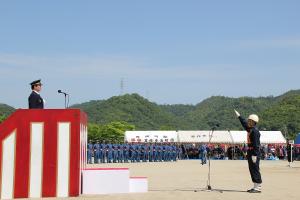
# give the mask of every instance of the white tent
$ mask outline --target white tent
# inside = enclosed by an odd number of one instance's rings
[[[238,144],[248,143],[247,142],[247,132],[245,131],[230,131],[231,135],[233,139],[233,143]]]
[[[125,134],[125,141],[130,142],[157,142],[161,143],[168,142],[178,142],[177,132],[175,131],[126,131]]]
[[[205,131],[125,131],[125,141],[130,142],[161,142],[159,143],[166,142],[172,142],[193,143],[208,143],[211,136],[211,143],[240,144],[247,143],[247,131],[216,131],[212,132],[203,130]],[[261,135],[260,140],[262,144],[283,144],[287,142],[280,131],[260,131]]]
[[[227,131],[214,131],[212,134],[212,131],[178,131],[178,139],[180,142],[187,143],[208,143],[211,136],[211,143],[232,143],[232,138],[229,132]]]
[[[261,134],[260,139],[261,144],[282,144],[286,143],[286,140],[281,132],[282,131],[260,131]],[[245,131],[231,131],[232,136],[234,143],[238,144],[243,143],[247,143],[247,132]]]

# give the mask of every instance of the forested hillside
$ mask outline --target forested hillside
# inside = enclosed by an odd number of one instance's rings
[[[5,119],[12,113],[13,113],[15,109],[12,107],[5,104],[1,104],[0,102],[0,123]]]
[[[300,129],[300,120],[299,106],[300,90],[295,90],[277,97],[272,96],[255,98],[249,97],[232,98],[220,96],[214,96],[207,99],[196,105],[161,105],[151,102],[137,94],[128,94],[121,96],[116,96],[107,100],[93,101],[82,104],[74,105],[73,107],[81,108],[88,113],[90,122],[103,124],[115,121],[123,121],[135,126],[136,130],[190,130],[209,129],[218,124],[220,129],[228,129],[235,130],[242,129],[232,110],[237,109],[242,115],[246,117],[250,114],[255,113],[259,115],[261,119],[260,128],[264,130],[280,130],[289,134],[292,138]]]
[[[259,115],[260,119],[259,128],[262,130],[280,130],[285,134],[292,138],[300,131],[300,90],[293,90],[276,97],[271,96],[267,97],[260,97],[256,98],[250,97],[231,98],[222,96],[213,96],[195,105],[185,105],[181,104],[171,105],[160,105],[150,101],[137,94],[128,94],[120,96],[115,96],[105,100],[95,100],[80,104],[73,105],[72,108],[79,108],[83,110],[88,114],[89,122],[95,127],[96,125],[103,126],[113,123],[118,122],[122,123],[126,127],[136,128],[134,130],[200,130],[209,129],[216,125],[219,125],[218,129],[240,130],[241,126],[235,116],[233,109],[237,109],[245,118],[250,114],[255,113]],[[0,122],[13,112],[14,108],[4,104],[0,104]]]

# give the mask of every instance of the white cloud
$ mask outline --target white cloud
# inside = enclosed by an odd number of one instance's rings
[[[236,66],[224,65],[198,66],[178,66],[174,67],[170,66],[159,66],[152,64],[152,61],[148,59],[133,58],[129,57],[105,56],[102,55],[98,56],[80,56],[76,55],[45,57],[47,56],[33,56],[6,54],[0,54],[0,75],[7,75],[11,74],[25,76],[30,76],[34,73],[49,77],[58,77],[67,75],[74,78],[83,76],[92,77],[103,77],[107,78],[120,77],[143,79],[194,79],[201,78],[205,79],[214,78],[224,78],[235,70]],[[217,73],[221,71],[223,73]]]
[[[238,45],[243,48],[299,48],[300,46],[300,38],[296,38],[296,37],[294,38],[284,38],[270,39],[250,40],[241,41]]]

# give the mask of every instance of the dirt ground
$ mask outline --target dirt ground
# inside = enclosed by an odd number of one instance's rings
[[[185,200],[196,199],[219,200],[231,200],[236,199],[249,200],[262,199],[266,200],[285,199],[299,199],[300,183],[300,162],[294,162],[291,169],[286,161],[261,161],[261,170],[263,181],[262,194],[251,194],[244,192],[253,185],[251,181],[246,160],[245,161],[211,160],[211,184],[212,188],[218,191],[202,191],[207,186],[208,165],[201,165],[199,160],[185,160],[183,161],[164,163],[153,163],[105,164],[91,165],[88,167],[130,167],[130,176],[144,176],[148,177],[149,187],[149,193],[107,195],[85,196],[70,199],[86,199],[117,200],[152,200],[156,199]]]

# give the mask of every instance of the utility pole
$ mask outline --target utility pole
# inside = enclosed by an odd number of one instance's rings
[[[120,83],[120,95],[123,95],[124,93],[124,78],[121,78]]]

